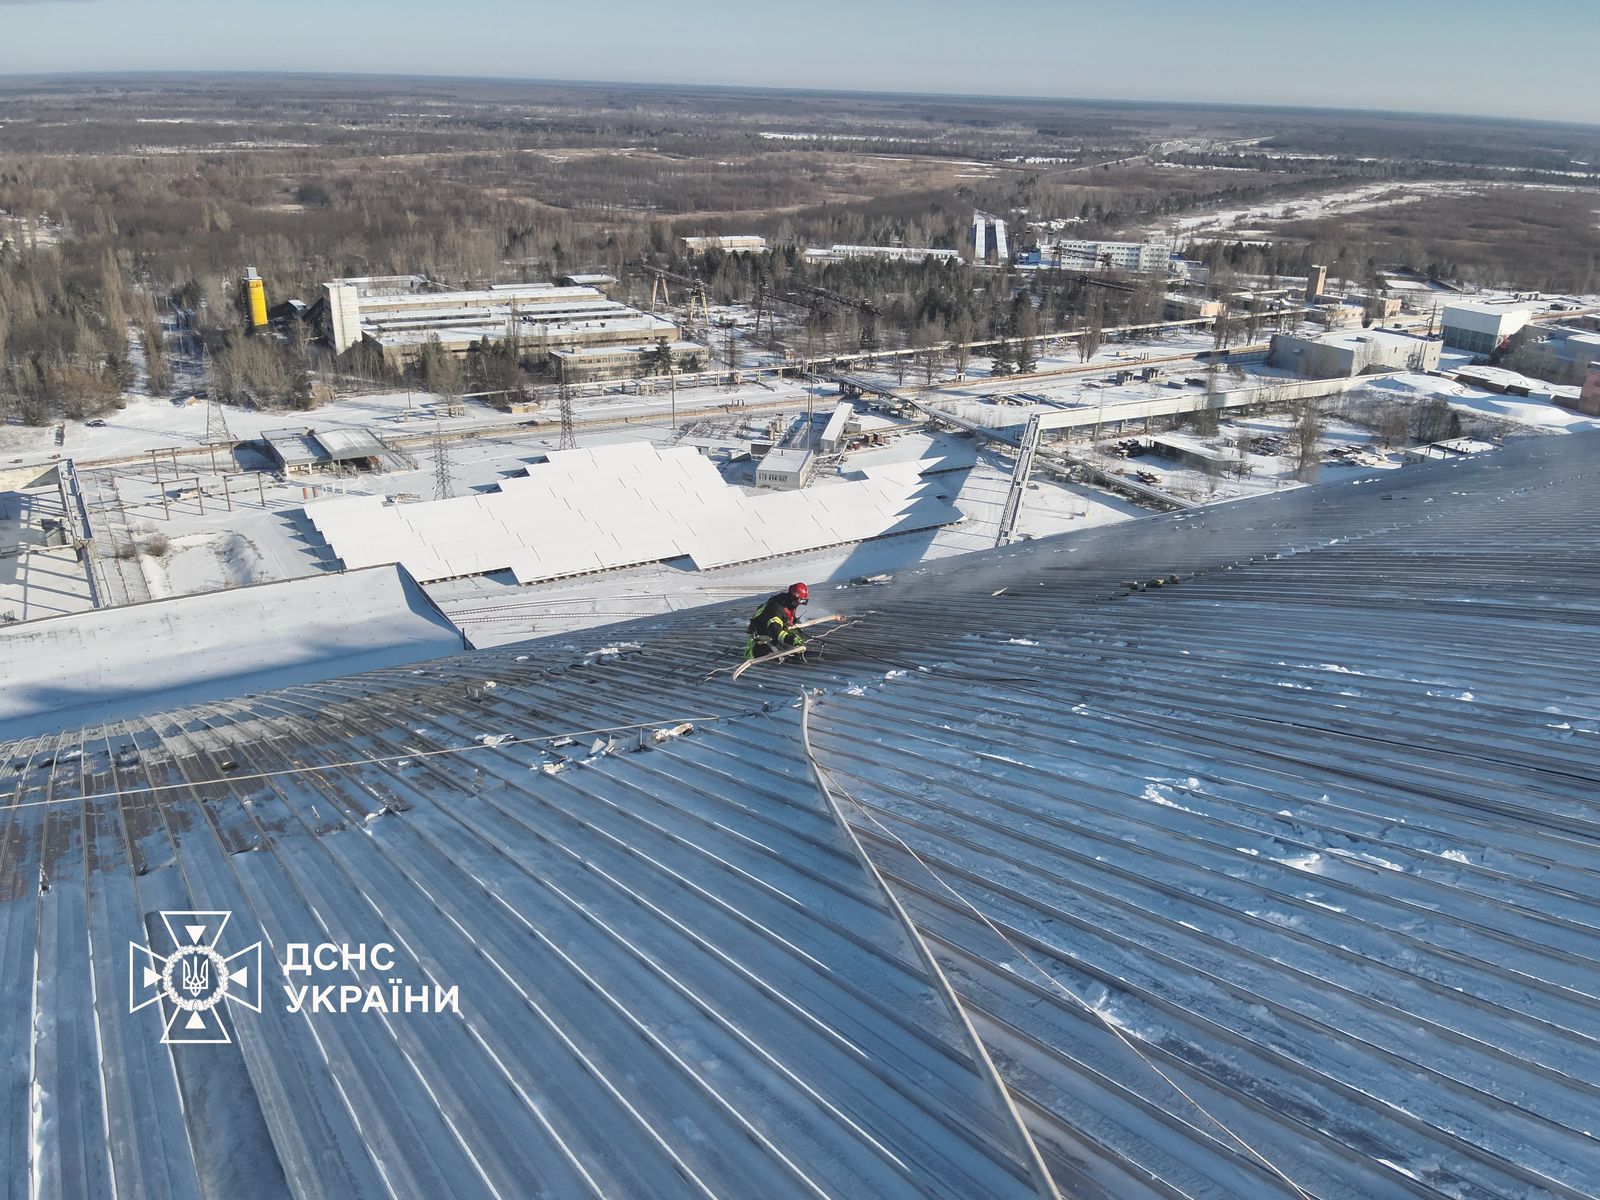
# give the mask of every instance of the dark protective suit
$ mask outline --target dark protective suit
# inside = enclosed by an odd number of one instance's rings
[[[749,640],[745,655],[747,659],[761,657],[802,646],[806,643],[803,634],[796,626],[795,602],[789,591],[774,595],[766,601],[751,619],[748,626]]]

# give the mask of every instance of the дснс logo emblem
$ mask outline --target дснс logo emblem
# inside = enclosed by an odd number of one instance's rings
[[[231,912],[164,911],[160,914],[175,947],[167,957],[146,947],[130,941],[130,1014],[158,1001],[165,1001],[163,1043],[230,1043],[231,1039],[217,1009],[225,999],[259,1012],[261,1007],[260,941],[226,958],[217,948]]]

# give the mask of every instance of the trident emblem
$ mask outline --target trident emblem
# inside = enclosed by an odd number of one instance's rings
[[[200,958],[189,958],[182,963],[182,986],[191,997],[196,997],[208,989],[210,980],[210,962]]]

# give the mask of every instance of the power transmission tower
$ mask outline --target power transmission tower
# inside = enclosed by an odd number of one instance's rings
[[[204,359],[204,371],[206,379],[207,417],[204,444],[209,448],[213,473],[217,472],[216,450],[219,445],[231,447],[235,441],[227,426],[224,413],[216,398],[216,384],[210,357],[207,353]]]
[[[208,392],[207,409],[207,421],[205,437],[205,445],[212,446],[232,444],[235,440],[228,428],[222,408]]]
[[[575,433],[572,400],[572,387],[564,382],[559,385],[558,393],[561,421],[561,434],[558,448],[562,450],[576,449]]]
[[[453,497],[451,469],[447,443],[437,425],[432,442],[434,456],[435,476],[435,500],[444,500]]]

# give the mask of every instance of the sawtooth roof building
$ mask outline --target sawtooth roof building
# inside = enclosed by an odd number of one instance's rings
[[[16,1195],[726,1197],[1436,1198],[1591,1197],[1600,1192],[1600,708],[1600,561],[1592,554],[1599,434],[1516,441],[1497,453],[1126,523],[915,569],[887,583],[813,588],[813,607],[855,619],[824,639],[821,661],[731,676],[749,606],[745,602],[29,737],[3,747],[7,792],[0,901],[0,1189]],[[269,984],[260,1012],[229,1005],[227,1045],[165,1046],[155,1005],[129,1013],[126,945],[159,939],[159,913],[228,910],[230,947],[261,941]],[[287,1012],[280,963],[288,944],[395,945],[397,977],[459,989],[459,1015]]]

